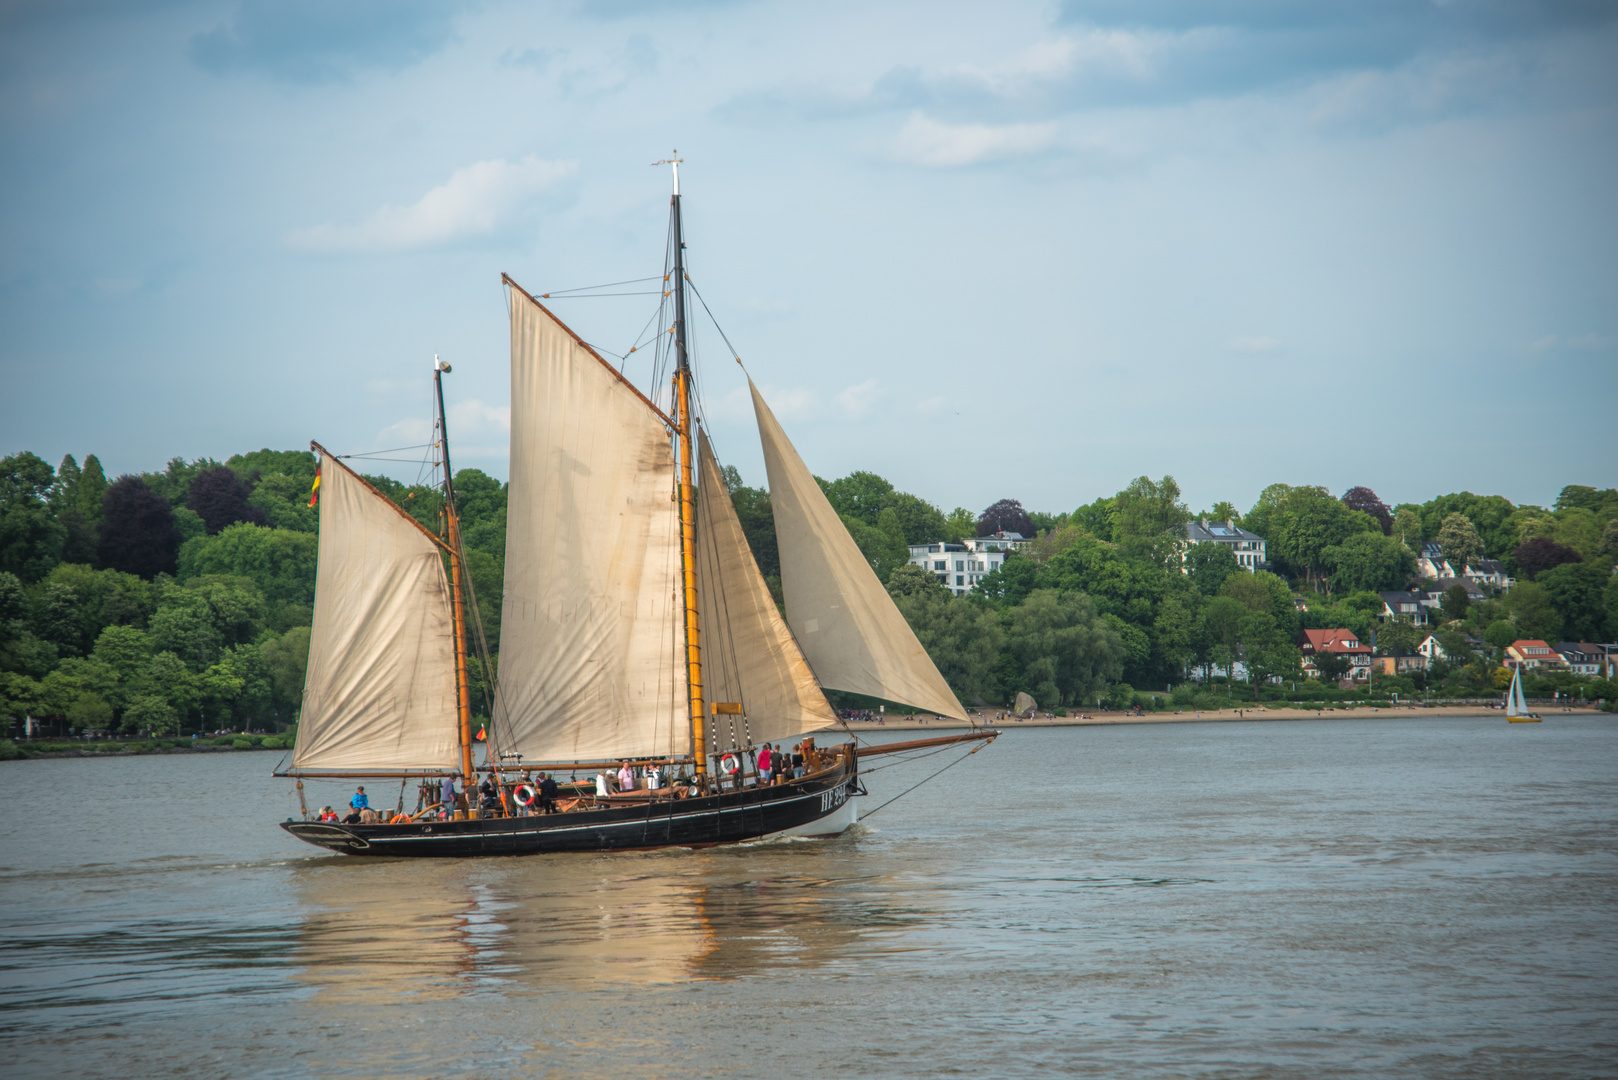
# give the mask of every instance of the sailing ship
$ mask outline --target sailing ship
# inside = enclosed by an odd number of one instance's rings
[[[510,317],[511,425],[508,521],[498,680],[485,645],[456,510],[441,384],[450,367],[435,361],[437,455],[444,483],[440,532],[429,530],[320,445],[319,550],[310,654],[300,722],[290,765],[275,774],[295,778],[301,804],[304,778],[392,778],[401,781],[401,811],[354,823],[290,819],[282,827],[301,840],[341,853],[378,856],[453,856],[715,845],[782,836],[835,836],[856,822],[860,759],[879,753],[994,739],[991,729],[862,749],[826,698],[826,688],[866,695],[972,725],[972,720],[908,626],[749,377],[775,519],[784,616],[752,555],[697,407],[687,339],[687,286],[677,161],[662,298],[672,298],[668,395],[655,402],[508,275],[501,275]],[[478,741],[472,734],[471,665],[476,661],[493,687],[481,769],[488,798],[476,800]],[[797,739],[803,772],[763,784],[756,751]],[[564,786],[549,813],[539,813],[530,774],[540,770],[588,779]],[[434,796],[445,777],[459,777],[462,792],[448,803]],[[415,812],[402,812],[404,785],[415,778],[421,793]],[[813,734],[840,726],[848,741],[820,748]],[[606,777],[614,769],[638,778],[615,789]]]
[[[1541,723],[1541,717],[1537,714],[1529,711],[1521,686],[1521,670],[1516,668],[1513,673],[1512,681],[1506,695],[1505,708],[1509,723]]]

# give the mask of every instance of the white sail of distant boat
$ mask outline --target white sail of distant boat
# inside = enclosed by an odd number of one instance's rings
[[[1519,705],[1520,695],[1520,671],[1514,670],[1512,681],[1507,691],[1505,705],[1507,718],[1514,718],[1520,716],[1526,710]]]

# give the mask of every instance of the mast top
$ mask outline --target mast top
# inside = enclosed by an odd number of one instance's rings
[[[666,164],[671,164],[673,171],[673,194],[676,198],[680,195],[678,169],[679,164],[683,162],[683,158],[676,157],[665,158],[651,164],[655,166]],[[673,154],[678,154],[677,148],[672,151]]]

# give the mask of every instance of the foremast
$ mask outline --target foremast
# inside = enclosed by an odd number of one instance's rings
[[[456,671],[458,735],[463,780],[469,793],[475,781],[471,729],[471,712],[467,652],[466,609],[463,580],[464,571],[458,513],[456,507],[441,375],[451,371],[451,366],[434,356],[434,385],[438,410],[438,425],[445,497],[444,508],[447,546],[449,554]]]
[[[673,402],[673,415],[678,442],[680,547],[682,592],[685,623],[687,678],[693,766],[699,777],[706,774],[705,706],[702,668],[697,579],[694,473],[695,456],[692,410],[692,377],[687,348],[686,297],[683,230],[678,175],[679,158],[667,159],[673,170],[673,193],[671,197],[671,223],[673,250],[673,273],[675,366]]]

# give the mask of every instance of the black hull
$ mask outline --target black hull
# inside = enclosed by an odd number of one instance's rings
[[[400,857],[456,857],[715,846],[780,835],[829,836],[843,832],[855,819],[853,798],[858,795],[857,766],[851,764],[784,784],[695,798],[630,804],[531,817],[422,822],[398,825],[367,824],[345,825],[300,821],[284,821],[281,827],[299,839],[341,854]]]

